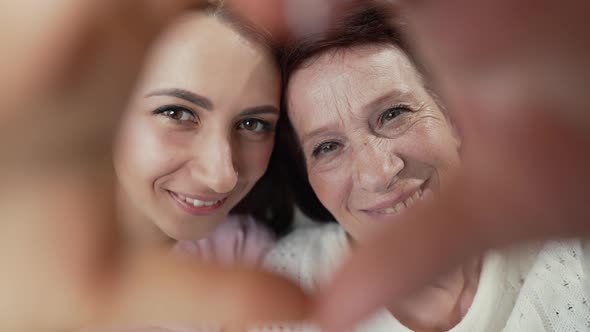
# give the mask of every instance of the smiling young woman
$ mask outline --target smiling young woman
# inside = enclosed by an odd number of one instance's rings
[[[164,246],[226,262],[248,261],[255,263],[272,244],[275,237],[287,231],[291,223],[292,208],[287,190],[273,153],[275,130],[279,117],[281,74],[276,58],[279,52],[270,39],[231,15],[222,8],[212,7],[207,10],[188,11],[160,36],[151,50],[128,108],[122,117],[115,145],[114,161],[119,187],[118,201],[126,230],[127,244],[132,247]]]

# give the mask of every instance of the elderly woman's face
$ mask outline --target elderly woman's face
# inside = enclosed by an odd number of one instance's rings
[[[403,52],[393,47],[384,46],[380,47],[371,46],[324,54],[296,72],[291,78],[287,96],[289,115],[302,147],[306,162],[309,180],[319,199],[354,239],[361,240],[367,232],[381,223],[394,221],[399,213],[420,199],[425,191],[435,190],[447,180],[449,171],[459,163],[458,140],[448,120],[424,87],[420,75]]]

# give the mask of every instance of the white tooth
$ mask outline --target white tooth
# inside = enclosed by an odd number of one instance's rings
[[[195,198],[192,204],[196,207],[202,207],[204,204],[204,202],[196,199]]]
[[[421,189],[419,189],[413,194],[412,198],[413,196],[414,201],[415,201],[420,198],[421,194]]]
[[[388,208],[384,210],[383,213],[386,214],[390,214],[396,212],[394,208]]]
[[[213,201],[209,202],[204,202],[204,205],[207,206],[211,206],[215,204],[215,202]]]
[[[186,197],[184,199],[187,203],[192,204],[193,204],[193,199]]]
[[[403,203],[401,202],[399,203],[397,203],[394,208],[396,212],[398,212],[404,208],[405,207]]]
[[[412,204],[413,206],[414,200],[413,196],[409,196],[411,197],[408,197],[404,203],[406,207],[410,207]]]

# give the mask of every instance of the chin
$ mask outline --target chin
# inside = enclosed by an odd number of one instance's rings
[[[213,220],[206,221],[192,220],[187,222],[174,220],[163,227],[159,227],[163,233],[164,233],[169,237],[177,241],[184,240],[199,240],[207,237],[211,234],[221,221],[211,221]]]

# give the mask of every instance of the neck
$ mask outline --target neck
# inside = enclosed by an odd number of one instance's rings
[[[481,269],[481,258],[473,259],[451,271],[408,297],[400,304],[388,308],[391,312],[402,324],[415,331],[448,331],[458,324],[463,318],[471,306],[479,283],[479,277]]]

